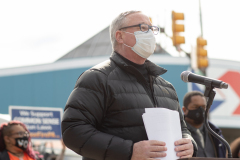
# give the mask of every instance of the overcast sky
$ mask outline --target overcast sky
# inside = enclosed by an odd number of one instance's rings
[[[185,14],[185,19],[183,22],[185,25],[185,31],[183,34],[186,40],[186,44],[182,45],[183,49],[189,52],[191,51],[191,47],[196,45],[196,39],[200,34],[199,5],[199,0],[152,0],[150,1],[142,0],[58,0],[0,0],[0,69],[49,63],[51,63],[93,36],[108,26],[115,17],[121,12],[129,10],[141,10],[147,15],[153,18],[153,24],[165,27],[167,34],[172,35],[171,26],[171,11],[182,12]],[[209,58],[225,59],[229,60],[240,61],[239,47],[240,31],[239,14],[240,16],[240,0],[201,0],[203,27],[203,36],[208,42],[207,50]],[[172,45],[171,40],[163,35],[157,35],[158,42],[168,51],[174,56],[179,56]]]

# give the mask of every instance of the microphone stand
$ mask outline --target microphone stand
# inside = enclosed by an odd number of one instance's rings
[[[215,88],[213,87],[212,86],[212,80],[204,80],[204,81],[206,88],[204,94],[204,95],[207,99],[207,104],[205,114],[204,123],[210,133],[216,138],[224,144],[228,151],[228,158],[232,158],[232,153],[229,145],[227,141],[223,138],[214,132],[210,127],[208,122],[208,118],[209,110],[211,106],[216,93],[213,89]]]

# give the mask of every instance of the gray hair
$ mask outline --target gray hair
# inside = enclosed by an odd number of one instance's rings
[[[123,27],[126,22],[127,19],[125,17],[131,14],[140,12],[142,11],[137,11],[133,10],[131,11],[127,11],[120,14],[113,20],[111,24],[109,29],[111,41],[113,50],[114,50],[117,44],[116,38],[115,35],[116,31]]]

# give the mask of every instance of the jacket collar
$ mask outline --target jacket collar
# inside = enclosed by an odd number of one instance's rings
[[[221,130],[210,122],[208,120],[209,125],[212,130],[218,134],[221,134]],[[195,128],[189,124],[189,123],[185,121],[185,122],[187,125],[188,130],[191,132],[195,132],[196,129],[192,129]],[[203,128],[204,126],[206,131],[207,129],[206,127],[205,124],[203,124]]]
[[[216,133],[221,134],[222,133],[220,129],[221,128],[219,128],[212,123],[210,121],[209,124],[210,128],[216,132]]]
[[[148,60],[146,60],[145,63],[148,69],[150,75],[152,75],[156,77],[163,74],[167,72],[167,70],[155,64]],[[110,59],[114,61],[116,64],[122,68],[124,68],[126,69],[130,66],[122,59],[123,58],[119,56],[118,53],[114,52],[113,52],[110,57]]]

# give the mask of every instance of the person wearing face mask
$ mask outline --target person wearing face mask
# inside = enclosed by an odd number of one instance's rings
[[[181,124],[183,138],[178,140],[174,143],[177,156],[182,158],[191,157],[196,153],[197,148],[193,146],[194,140],[191,139],[190,132],[187,130],[174,86],[159,76],[168,71],[146,59],[153,54],[156,44],[155,35],[159,33],[159,28],[152,25],[148,17],[139,11],[127,11],[119,15],[112,23],[110,27],[110,34],[113,50],[110,59],[97,65],[86,71],[79,77],[73,90],[69,97],[65,107],[62,122],[62,132],[63,140],[66,146],[77,153],[83,156],[83,160],[140,160],[153,159],[166,156],[166,143],[162,141],[148,140],[142,118],[142,114],[145,112],[145,108],[164,107],[179,112],[180,122],[175,122]]]
[[[34,152],[29,143],[31,139],[30,140],[29,132],[24,124],[18,121],[9,121],[11,122],[1,124],[0,131],[0,160],[36,160]]]
[[[197,158],[198,157],[211,157],[226,158],[226,150],[225,145],[209,133],[205,125],[204,124],[204,115],[206,107],[206,100],[202,92],[196,91],[191,91],[193,92],[188,92],[184,97],[183,101],[183,105],[182,109],[184,113],[184,116],[188,129],[191,133],[191,134],[198,146]],[[211,129],[219,135],[223,137],[222,133],[220,129],[210,122],[209,121],[209,125]]]

